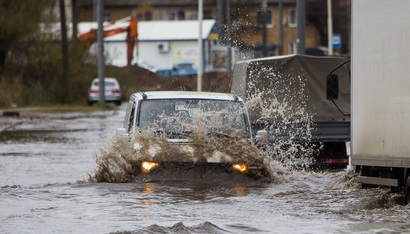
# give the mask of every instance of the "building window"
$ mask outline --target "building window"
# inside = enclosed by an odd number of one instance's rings
[[[297,17],[296,13],[296,9],[294,8],[292,8],[288,10],[288,26],[291,27],[297,27],[297,21],[296,17]]]
[[[176,12],[170,12],[169,15],[169,20],[177,20],[177,16]]]
[[[185,12],[183,11],[179,11],[178,14],[178,20],[185,20]]]
[[[257,17],[256,22],[257,20],[256,26],[259,28],[263,28],[264,18],[264,12],[262,10],[258,10],[257,13]],[[266,10],[266,26],[271,28],[272,27],[273,27],[272,15],[272,11],[270,10]]]
[[[152,12],[145,12],[141,13],[138,13],[137,15],[137,19],[140,21],[151,21],[152,19]]]
[[[290,42],[289,47],[289,54],[296,54],[297,52],[297,43],[295,41],[291,41],[293,42]]]
[[[203,15],[203,19],[214,19],[213,15],[211,10],[204,10]]]
[[[173,11],[169,12],[169,20],[185,20],[185,12],[183,11]]]
[[[112,20],[112,14],[110,13],[104,12],[103,15],[103,21],[106,22],[111,22]]]
[[[152,21],[152,12],[145,12],[144,17],[145,17],[145,21]]]

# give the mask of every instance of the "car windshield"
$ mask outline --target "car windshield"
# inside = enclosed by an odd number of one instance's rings
[[[183,70],[194,70],[195,68],[193,64],[179,64],[175,66],[178,68],[176,69]]]
[[[242,102],[222,100],[176,99],[172,100],[145,100],[141,102],[140,108],[138,125],[141,130],[148,129],[154,129],[168,133],[190,133],[199,129],[204,130],[209,134],[236,135],[240,134],[245,135],[248,131]]]
[[[116,83],[112,81],[105,81],[104,84],[105,82],[105,87],[115,87],[116,85]],[[99,84],[98,80],[97,82],[96,80],[94,83],[94,86],[98,86]]]

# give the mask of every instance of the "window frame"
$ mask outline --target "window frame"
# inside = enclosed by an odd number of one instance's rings
[[[185,11],[181,10],[171,10],[173,11],[168,11],[168,20],[173,21],[185,20],[186,16]]]
[[[289,8],[288,11],[288,26],[292,28],[298,27],[297,26],[297,12],[296,8]],[[295,13],[290,13],[293,12]]]
[[[272,28],[274,27],[273,12],[272,10],[268,9],[266,9],[267,14],[268,14],[267,18],[267,22],[266,27],[268,28]],[[264,11],[260,9],[259,8],[256,12],[256,27],[260,28],[264,28],[263,27],[262,25],[259,25],[258,18],[259,20],[260,14]]]

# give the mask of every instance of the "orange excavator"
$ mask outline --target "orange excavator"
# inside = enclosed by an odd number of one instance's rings
[[[103,26],[103,38],[107,37],[122,33],[127,32],[126,42],[127,44],[127,64],[130,65],[133,58],[133,51],[136,46],[136,52],[138,57],[138,21],[136,17],[131,16],[126,18],[111,22]],[[90,31],[80,34],[79,39],[84,42],[88,45],[90,45],[97,41],[97,29],[91,29]]]

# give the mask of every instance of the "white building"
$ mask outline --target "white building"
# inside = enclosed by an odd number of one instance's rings
[[[179,62],[192,62],[198,66],[198,55],[199,48],[198,44],[199,24],[197,20],[188,20],[184,21],[142,21],[138,23],[139,38],[139,48],[138,57],[134,49],[134,58],[132,63],[148,67],[153,70],[158,69],[171,69],[172,65]],[[112,36],[106,37],[104,41],[104,49],[106,56],[106,63],[116,66],[127,66],[127,46],[125,41],[126,37],[126,32]],[[217,38],[216,35],[212,35],[212,30],[215,25],[215,20],[203,20],[202,33],[204,66],[206,72],[214,69],[213,60],[213,46]],[[84,33],[96,28],[96,23],[79,23],[79,34]],[[127,27],[128,22],[121,22],[105,28],[105,29],[119,27]],[[96,53],[96,42],[90,49],[92,53]]]

